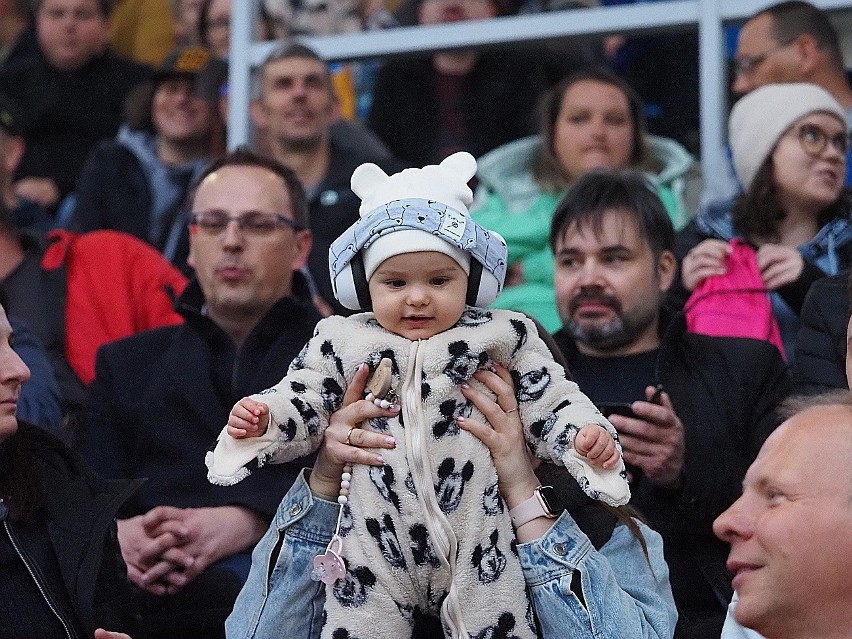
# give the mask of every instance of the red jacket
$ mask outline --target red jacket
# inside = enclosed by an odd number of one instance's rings
[[[184,319],[173,310],[173,300],[186,287],[187,279],[154,248],[129,234],[106,230],[78,234],[55,229],[48,234],[51,243],[43,255],[41,265],[47,271],[65,267],[67,274],[65,313],[65,347],[67,360],[80,379],[88,385],[94,377],[95,356],[98,348],[105,343],[148,329],[181,323]]]

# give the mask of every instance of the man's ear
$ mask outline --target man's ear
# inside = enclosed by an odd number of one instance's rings
[[[793,43],[800,59],[799,63],[801,74],[804,79],[810,78],[814,75],[821,65],[821,60],[822,52],[818,42],[811,34],[800,34]]]
[[[668,250],[663,250],[657,261],[657,272],[660,284],[660,291],[663,293],[667,292],[673,283],[677,270],[677,260],[674,254]]]
[[[259,99],[252,99],[250,103],[250,119],[255,126],[259,128],[265,128],[267,122],[266,115]]]
[[[312,245],[312,234],[310,230],[306,229],[302,229],[295,234],[296,250],[293,261],[291,265],[294,271],[302,269],[307,263],[308,258]]]

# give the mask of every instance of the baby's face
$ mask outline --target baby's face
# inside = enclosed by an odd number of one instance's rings
[[[386,329],[410,340],[427,339],[452,327],[459,319],[464,310],[468,279],[465,272],[458,263],[446,254],[434,251],[424,251],[393,256],[382,262],[369,280],[369,289],[374,313],[379,323]]]

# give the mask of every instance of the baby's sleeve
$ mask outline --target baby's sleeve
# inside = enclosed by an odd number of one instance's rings
[[[233,485],[248,476],[255,469],[267,463],[284,463],[304,456],[318,449],[330,417],[341,405],[346,383],[341,364],[323,355],[329,343],[322,335],[318,325],[318,331],[293,362],[287,375],[276,385],[251,396],[253,400],[265,403],[269,408],[269,423],[265,433],[258,437],[236,439],[228,435],[226,426],[221,432],[213,450],[207,453],[205,461],[208,469],[208,481],[221,485]]]
[[[595,423],[606,429],[616,442],[617,448],[621,450],[616,430],[573,381],[569,380],[563,367],[554,360],[547,347],[538,335],[534,325],[529,321],[527,340],[517,351],[509,365],[515,386],[520,415],[529,447],[536,456],[567,468],[587,495],[614,506],[626,504],[630,496],[623,459],[611,470],[590,464],[586,458],[575,450],[575,439],[580,429],[588,423]]]

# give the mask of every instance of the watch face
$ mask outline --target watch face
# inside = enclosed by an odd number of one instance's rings
[[[549,514],[552,515],[558,515],[565,509],[561,505],[556,492],[552,486],[540,486],[538,493],[540,498]]]

